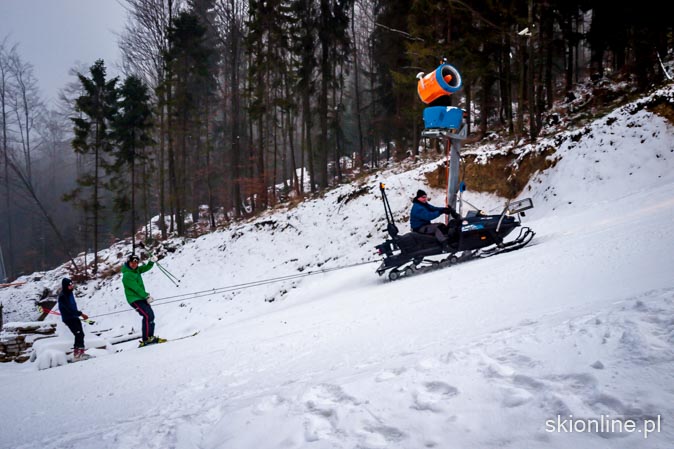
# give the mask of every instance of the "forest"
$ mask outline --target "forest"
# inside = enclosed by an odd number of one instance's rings
[[[84,251],[92,255],[85,267],[73,267],[85,277],[98,274],[97,252],[117,239],[132,236],[134,244],[151,238],[150,225],[161,232],[161,238],[193,236],[285,203],[296,202],[385,166],[438,150],[439,143],[421,139],[423,105],[416,93],[417,73],[433,71],[444,59],[463,74],[464,89],[451,97],[454,105],[465,109],[472,141],[477,142],[494,133],[512,141],[535,142],[556,103],[568,101],[579,84],[599,85],[607,80],[629,83],[634,93],[644,92],[669,79],[662,61],[673,58],[673,20],[653,1],[618,5],[604,1],[335,0],[123,0],[128,16],[120,41],[122,76],[108,76],[111,61],[92,61],[88,67],[73,67],[73,81],[62,88],[57,106],[45,105],[30,62],[23,58],[18,44],[0,35],[0,282],[8,282],[20,275],[53,267]]]

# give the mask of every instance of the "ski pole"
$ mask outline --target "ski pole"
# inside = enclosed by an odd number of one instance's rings
[[[165,275],[170,279],[175,281],[179,283],[181,281],[176,276],[171,273],[162,265],[158,262],[156,264]]]
[[[155,263],[162,273],[170,280],[175,284],[180,282],[180,279],[179,279],[171,273],[162,265],[157,261]],[[151,252],[151,257],[153,257],[152,253]]]
[[[155,263],[162,273],[177,287],[180,280],[163,267],[159,262],[155,262]]]
[[[177,287],[179,287],[178,283],[171,277],[170,273],[166,272],[164,268],[159,264],[157,262],[157,265],[161,272]],[[179,280],[178,281],[179,283]]]
[[[178,283],[180,283],[180,279],[179,279],[174,275],[171,273],[162,265],[157,261],[155,263],[162,273],[177,287],[178,287]],[[145,246],[144,244],[140,243],[139,246],[146,250],[151,258],[156,257],[153,252],[148,250]]]
[[[54,314],[52,315],[62,316],[59,312],[51,310],[42,306],[38,306],[38,311],[41,313]],[[80,318],[81,320],[87,324],[91,325],[96,324],[94,320]]]
[[[176,276],[171,273],[161,264],[157,261],[155,263],[162,273],[164,273],[171,281],[175,283],[178,282],[179,284],[180,280]],[[149,252],[151,258],[152,257],[156,257],[153,252]]]

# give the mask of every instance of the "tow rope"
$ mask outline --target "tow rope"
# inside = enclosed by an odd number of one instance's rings
[[[380,261],[376,260],[374,261],[366,261],[338,267],[320,269],[306,272],[266,279],[231,285],[205,290],[157,298],[152,303],[152,307],[178,302],[186,301],[228,292],[242,290],[268,284],[297,279],[314,275],[321,274],[374,263]],[[95,318],[127,312],[134,311],[134,309],[123,310],[105,313],[93,316]]]

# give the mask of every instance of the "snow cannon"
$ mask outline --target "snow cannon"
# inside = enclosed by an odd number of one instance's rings
[[[465,114],[462,109],[452,106],[451,95],[462,88],[462,76],[455,67],[446,63],[446,59],[443,59],[440,65],[432,72],[426,75],[422,72],[417,74],[418,84],[417,89],[420,99],[429,106],[423,110],[424,129],[420,135],[424,138],[445,138],[449,171],[448,175],[447,198],[447,204],[455,208],[459,183],[460,148],[461,142],[467,135],[467,125],[464,119]]]
[[[458,70],[450,64],[443,63],[432,72],[427,74],[420,72],[417,76],[418,80],[417,91],[420,98],[424,103],[430,105],[439,98],[445,96],[449,96],[462,88],[462,78]]]

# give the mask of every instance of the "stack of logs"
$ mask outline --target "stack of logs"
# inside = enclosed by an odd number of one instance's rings
[[[15,361],[19,363],[27,362],[30,358],[29,351],[32,347],[34,341],[55,335],[56,329],[56,322],[24,322],[20,323],[9,323],[5,324],[0,335],[0,363]]]

